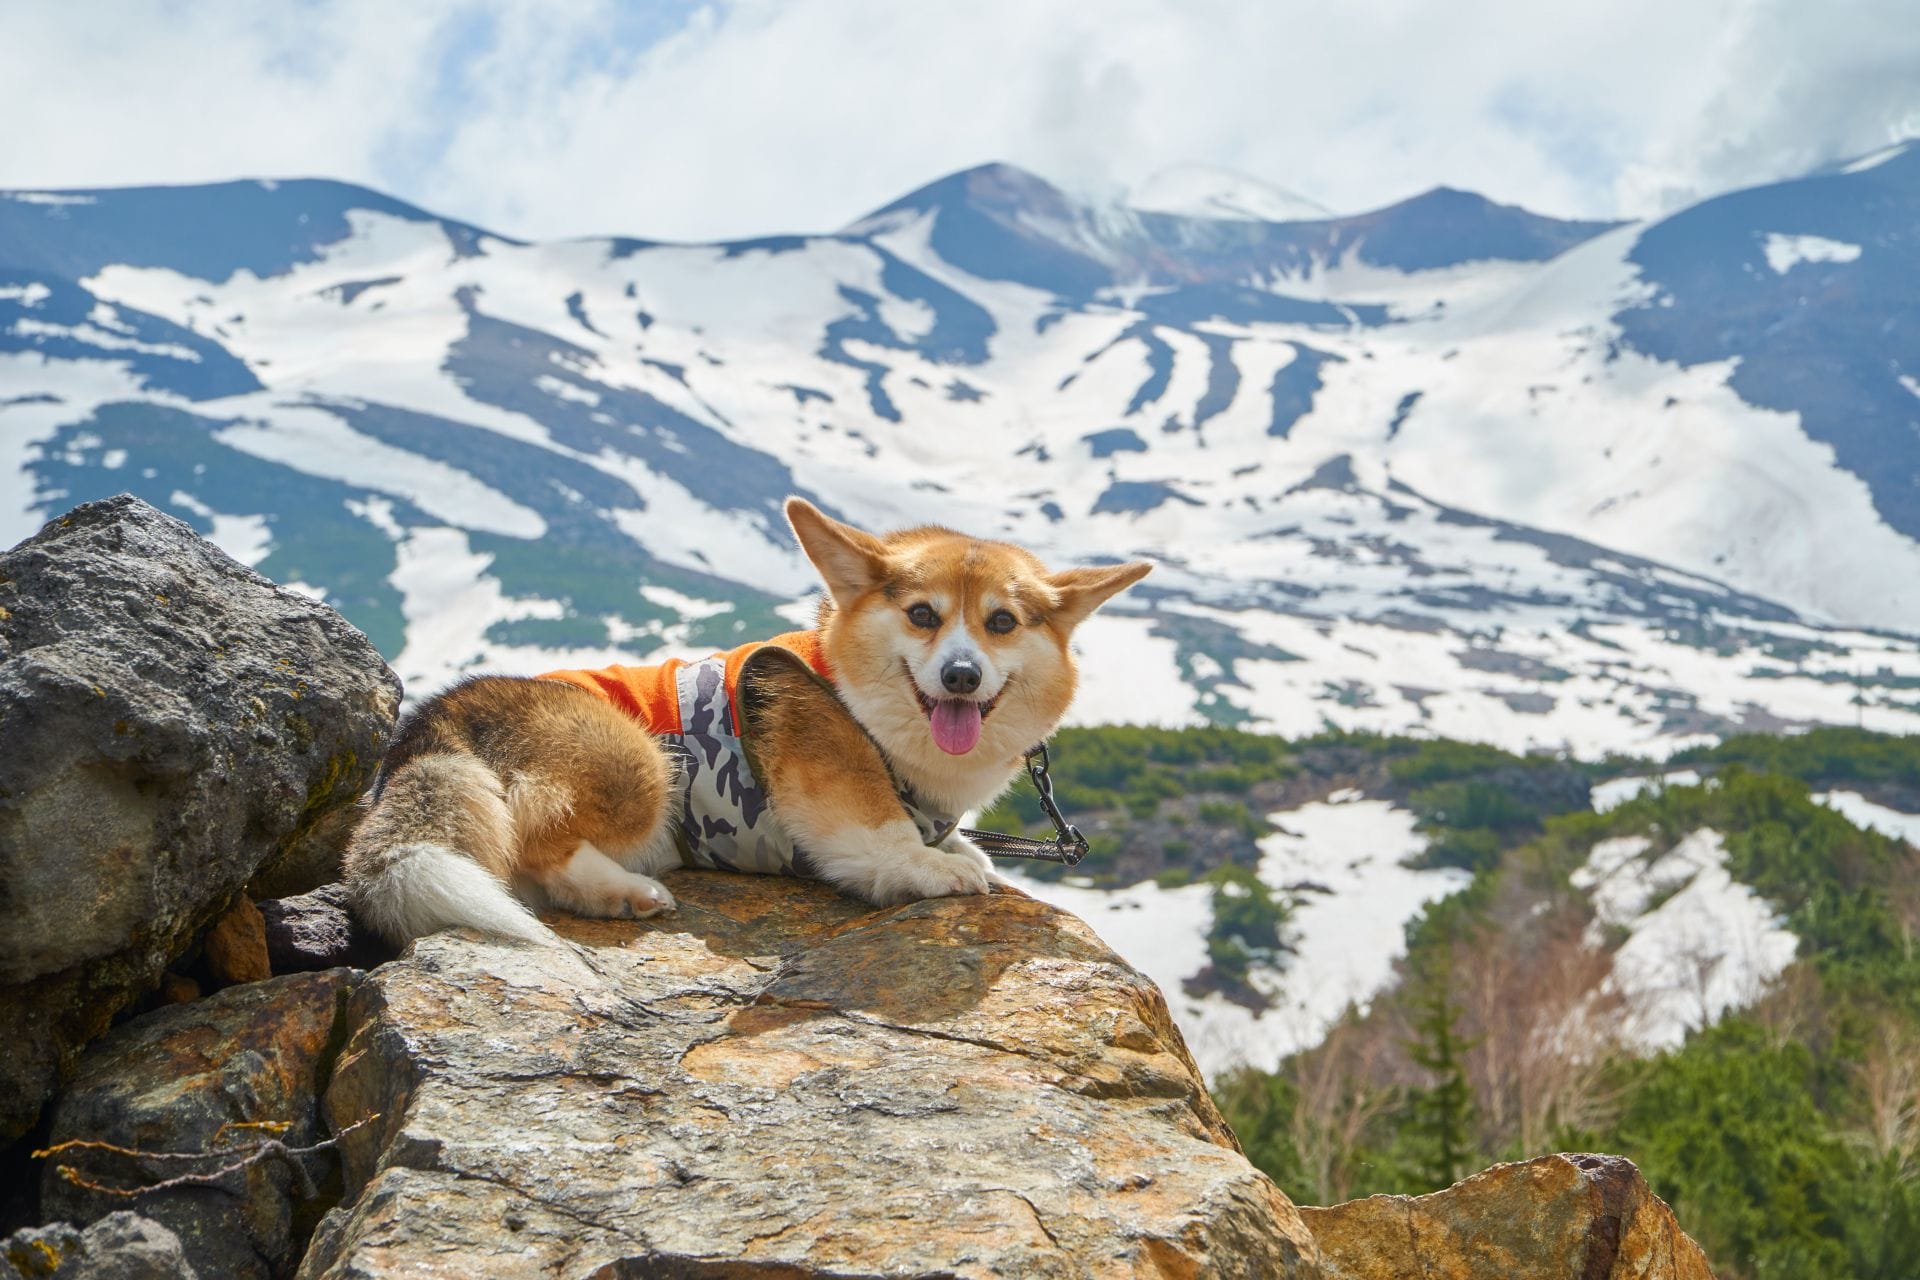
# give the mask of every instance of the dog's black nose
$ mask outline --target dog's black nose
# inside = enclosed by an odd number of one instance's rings
[[[973,661],[963,658],[957,658],[946,663],[942,670],[941,677],[944,688],[950,693],[957,695],[971,694],[979,688],[981,681],[981,671]]]

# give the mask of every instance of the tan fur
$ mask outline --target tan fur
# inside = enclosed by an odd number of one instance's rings
[[[657,843],[670,813],[672,768],[657,742],[638,725],[602,700],[560,682],[483,676],[463,682],[423,704],[403,728],[384,761],[385,786],[345,852],[344,877],[356,889],[373,884],[398,852],[422,843],[443,845],[473,859],[504,885],[530,884],[554,900],[585,908],[596,906],[562,878],[583,844],[623,861]],[[627,885],[628,893],[602,892],[594,914],[640,915],[671,904],[664,892]]]
[[[1018,546],[926,526],[879,537],[833,520],[797,497],[786,504],[794,532],[828,588],[818,618],[835,693],[787,664],[756,669],[738,694],[774,813],[810,853],[819,875],[878,904],[987,889],[987,859],[957,832],[936,848],[923,847],[893,788],[895,777],[945,812],[960,813],[990,803],[1020,771],[1023,753],[1051,733],[1070,704],[1078,678],[1068,643],[1073,629],[1103,602],[1149,572],[1145,563],[1052,572]],[[556,681],[481,676],[427,700],[404,724],[383,765],[384,786],[347,852],[346,875],[364,915],[397,940],[458,923],[531,939],[545,934],[508,887],[590,915],[643,915],[672,906],[671,894],[644,874],[676,862],[668,836],[673,770],[657,741],[615,707],[580,688]],[[947,698],[938,671],[959,652],[980,667],[981,733],[976,746],[960,757],[938,749],[921,698]],[[916,603],[935,609],[940,623],[928,629],[908,620]],[[1006,634],[990,630],[988,621],[1004,608],[1017,622]]]
[[[804,672],[786,664],[755,672],[744,694],[760,760],[768,775],[763,781],[778,800],[783,818],[816,829],[852,823],[874,828],[900,816],[900,806],[884,762],[872,741],[833,696]]]

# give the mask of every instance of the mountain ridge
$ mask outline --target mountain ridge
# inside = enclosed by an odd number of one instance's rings
[[[1920,549],[1865,500],[1892,468],[1836,466],[1791,414],[1741,401],[1734,362],[1689,349],[1668,361],[1621,317],[1672,312],[1632,255],[1668,224],[1568,223],[1444,188],[1361,215],[1281,224],[1095,208],[1012,166],[985,165],[931,182],[837,233],[692,245],[608,237],[526,245],[346,184],[314,181],[0,196],[0,528],[28,532],[32,511],[128,487],[347,610],[418,687],[481,665],[523,670],[695,648],[781,626],[811,582],[777,515],[793,490],[875,526],[934,520],[1025,543],[1064,563],[1141,552],[1163,562],[1154,592],[1089,631],[1090,660],[1152,673],[1153,700],[1090,679],[1084,717],[1435,733],[1586,752],[1658,747],[1733,728],[1855,719],[1854,697],[1889,727],[1920,721],[1903,690],[1920,672],[1908,600],[1920,599]],[[1791,241],[1789,275],[1857,272],[1842,241]],[[1906,172],[1901,152],[1846,178],[1864,191]],[[1693,290],[1674,305],[1706,315],[1715,296]]]

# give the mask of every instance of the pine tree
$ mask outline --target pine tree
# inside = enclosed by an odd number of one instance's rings
[[[1412,1006],[1414,1038],[1408,1043],[1409,1057],[1435,1079],[1432,1085],[1410,1091],[1409,1106],[1416,1172],[1434,1190],[1450,1186],[1467,1172],[1474,1153],[1472,1146],[1473,1095],[1465,1073],[1464,1056],[1472,1045],[1457,1028],[1463,1010],[1453,997],[1451,963],[1447,947],[1432,948],[1437,967],[1426,972],[1414,985]]]

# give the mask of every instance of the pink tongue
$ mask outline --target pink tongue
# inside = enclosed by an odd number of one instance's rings
[[[931,733],[937,746],[948,754],[963,755],[973,749],[981,736],[982,720],[978,703],[959,699],[941,699],[935,703],[930,718]]]

